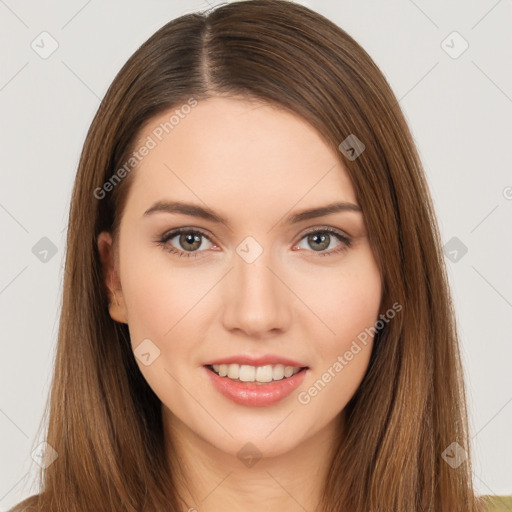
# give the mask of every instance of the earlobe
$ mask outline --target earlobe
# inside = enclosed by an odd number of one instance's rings
[[[122,295],[118,289],[117,291],[113,288],[109,288],[111,292],[110,294],[109,313],[112,319],[118,322],[128,324],[127,319],[126,310],[123,299]]]
[[[105,289],[108,294],[109,300],[109,313],[112,319],[121,323],[128,323],[125,304],[120,281],[116,267],[112,237],[109,232],[105,231],[98,234],[97,244],[102,266]]]

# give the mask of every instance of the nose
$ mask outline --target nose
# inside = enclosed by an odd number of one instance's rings
[[[274,336],[279,332],[285,331],[289,328],[292,317],[292,311],[293,293],[287,288],[285,272],[273,260],[271,252],[265,250],[255,261],[249,262],[238,254],[234,255],[233,268],[224,281],[223,321],[225,329],[232,331],[240,331],[253,338],[266,338]]]

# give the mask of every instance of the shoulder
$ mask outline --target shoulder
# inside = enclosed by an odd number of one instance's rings
[[[485,512],[510,512],[512,509],[512,496],[497,496],[485,495],[481,497],[484,504],[484,508]]]
[[[15,505],[10,509],[6,512],[39,512],[39,495],[34,495],[25,499],[19,503]]]

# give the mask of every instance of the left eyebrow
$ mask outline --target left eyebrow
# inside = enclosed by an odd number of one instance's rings
[[[332,203],[325,206],[303,210],[293,214],[286,218],[284,222],[290,224],[295,224],[307,220],[339,212],[357,212],[362,213],[362,210],[360,206],[352,203],[344,202],[335,202],[337,203]]]
[[[191,203],[187,203],[179,201],[168,201],[162,200],[157,202],[144,212],[144,217],[156,212],[164,212],[172,214],[182,214],[200,218],[217,223],[222,223],[229,227],[229,222],[222,216],[210,209],[210,208]],[[344,202],[336,202],[324,206],[303,210],[292,214],[286,218],[284,222],[288,224],[295,224],[307,220],[339,212],[362,212],[360,206],[352,203]]]

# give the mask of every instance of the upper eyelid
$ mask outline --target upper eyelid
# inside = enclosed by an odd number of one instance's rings
[[[182,228],[175,228],[167,231],[162,234],[161,239],[169,240],[173,238],[182,233],[197,233],[202,235],[207,238],[213,243],[209,234],[200,228],[186,227]]]

